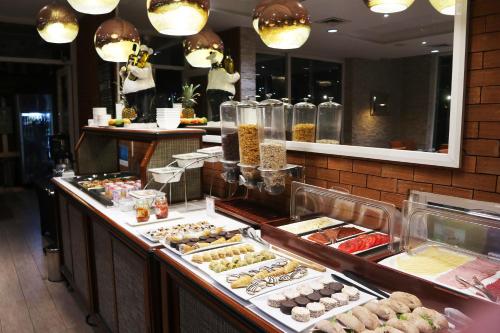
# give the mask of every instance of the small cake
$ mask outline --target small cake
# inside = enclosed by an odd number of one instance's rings
[[[281,294],[277,293],[279,294],[273,294],[268,297],[268,302],[267,302],[270,307],[276,308],[280,308],[282,302],[286,300],[285,296]]]
[[[296,298],[295,297],[294,302],[298,305],[296,306],[305,307],[308,303],[312,302],[309,299],[303,296],[300,296]]]
[[[344,286],[342,283],[336,282],[332,282],[325,286],[332,290],[336,293],[341,291]]]
[[[326,276],[322,278],[319,282],[320,282],[324,285],[326,286],[327,285],[336,281],[330,276]]]
[[[301,322],[305,322],[309,321],[311,317],[310,312],[307,308],[301,307],[294,307],[291,312],[292,318],[297,321]]]
[[[291,289],[284,292],[284,296],[289,300],[291,300],[295,298],[300,296],[300,294],[295,290]]]
[[[328,311],[336,307],[338,304],[337,300],[333,299],[335,298],[328,297],[324,297],[320,299],[320,303],[324,305],[325,307],[325,311]]]
[[[292,313],[292,309],[296,308],[297,306],[297,305],[294,301],[290,300],[286,300],[280,303],[280,311],[284,314],[289,315]]]
[[[314,291],[318,291],[324,288],[324,285],[322,283],[318,282],[313,282],[309,285]]]
[[[317,292],[313,292],[313,293],[306,296],[310,301],[315,302],[319,302],[319,301],[321,297],[321,295]]]
[[[346,294],[349,298],[350,301],[358,300],[360,296],[359,290],[357,288],[350,286],[346,286],[342,289],[342,293]]]
[[[302,288],[299,290],[298,290],[301,296],[306,296],[311,294],[315,291],[313,289],[307,286],[307,287]]]
[[[312,318],[317,318],[321,316],[325,313],[325,307],[323,304],[316,302],[311,303],[307,304],[306,308],[308,309]]]
[[[349,296],[343,293],[336,293],[331,296],[331,297],[337,301],[339,306],[347,305],[349,300]]]
[[[328,288],[324,288],[319,291],[319,292],[322,297],[330,297],[334,292],[334,291]]]

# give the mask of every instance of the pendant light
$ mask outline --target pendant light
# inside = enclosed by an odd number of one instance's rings
[[[218,63],[222,62],[224,51],[224,45],[220,37],[209,28],[205,27],[200,33],[186,38],[183,43],[185,57],[190,65],[193,67],[204,68],[211,68],[211,61],[207,58],[213,51],[215,54],[215,58]]]
[[[455,0],[430,0],[431,5],[439,12],[442,14],[447,15],[455,15]]]
[[[55,3],[44,6],[38,13],[36,23],[37,31],[44,40],[50,43],[70,43],[76,38],[79,28],[77,18],[71,9],[65,5]]]
[[[259,33],[258,25],[259,19],[263,11],[267,6],[273,2],[273,0],[261,0],[256,6],[254,9],[253,13],[253,17],[252,24],[256,32]]]
[[[307,10],[296,0],[275,0],[264,9],[259,19],[259,34],[262,40],[268,47],[278,49],[295,49],[301,47],[307,40],[310,34],[311,28],[310,18]]]
[[[130,54],[139,49],[140,39],[139,31],[130,23],[120,18],[112,18],[102,23],[96,31],[94,38],[94,43],[96,51],[103,60],[113,62],[126,62]]]
[[[118,4],[120,0],[68,0],[68,2],[76,11],[87,14],[96,15],[104,14],[109,13],[115,9]]]
[[[377,13],[382,13],[387,14],[399,12],[403,11],[407,9],[412,5],[415,0],[364,0],[365,3],[370,10]]]
[[[202,30],[208,19],[210,7],[210,0],[147,0],[147,12],[150,22],[157,31],[163,34],[175,36],[187,36],[196,34]]]

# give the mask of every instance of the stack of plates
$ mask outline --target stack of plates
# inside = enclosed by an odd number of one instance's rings
[[[157,122],[158,126],[162,129],[173,129],[177,128],[180,123],[182,109],[176,108],[157,108]]]

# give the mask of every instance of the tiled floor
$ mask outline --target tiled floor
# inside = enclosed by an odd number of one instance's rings
[[[41,236],[36,196],[33,191],[13,189],[11,190],[0,190],[0,333],[48,332],[94,332],[85,322],[85,314],[66,287],[64,282],[56,283],[47,281],[47,273],[43,251],[43,241]]]

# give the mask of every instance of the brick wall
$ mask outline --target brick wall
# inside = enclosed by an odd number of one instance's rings
[[[467,94],[464,112],[464,133],[462,167],[458,169],[442,168],[390,163],[325,155],[294,152],[288,154],[289,162],[306,166],[306,181],[311,184],[329,188],[334,187],[346,188],[354,194],[388,202],[400,207],[411,189],[486,201],[500,202],[500,0],[472,0],[470,21],[469,62],[467,69]],[[263,202],[280,203],[282,207],[286,207],[286,197],[267,198],[267,196]],[[220,172],[220,165],[204,169],[204,175],[213,175],[217,177]],[[217,189],[224,189],[223,181],[219,178],[215,180]]]

